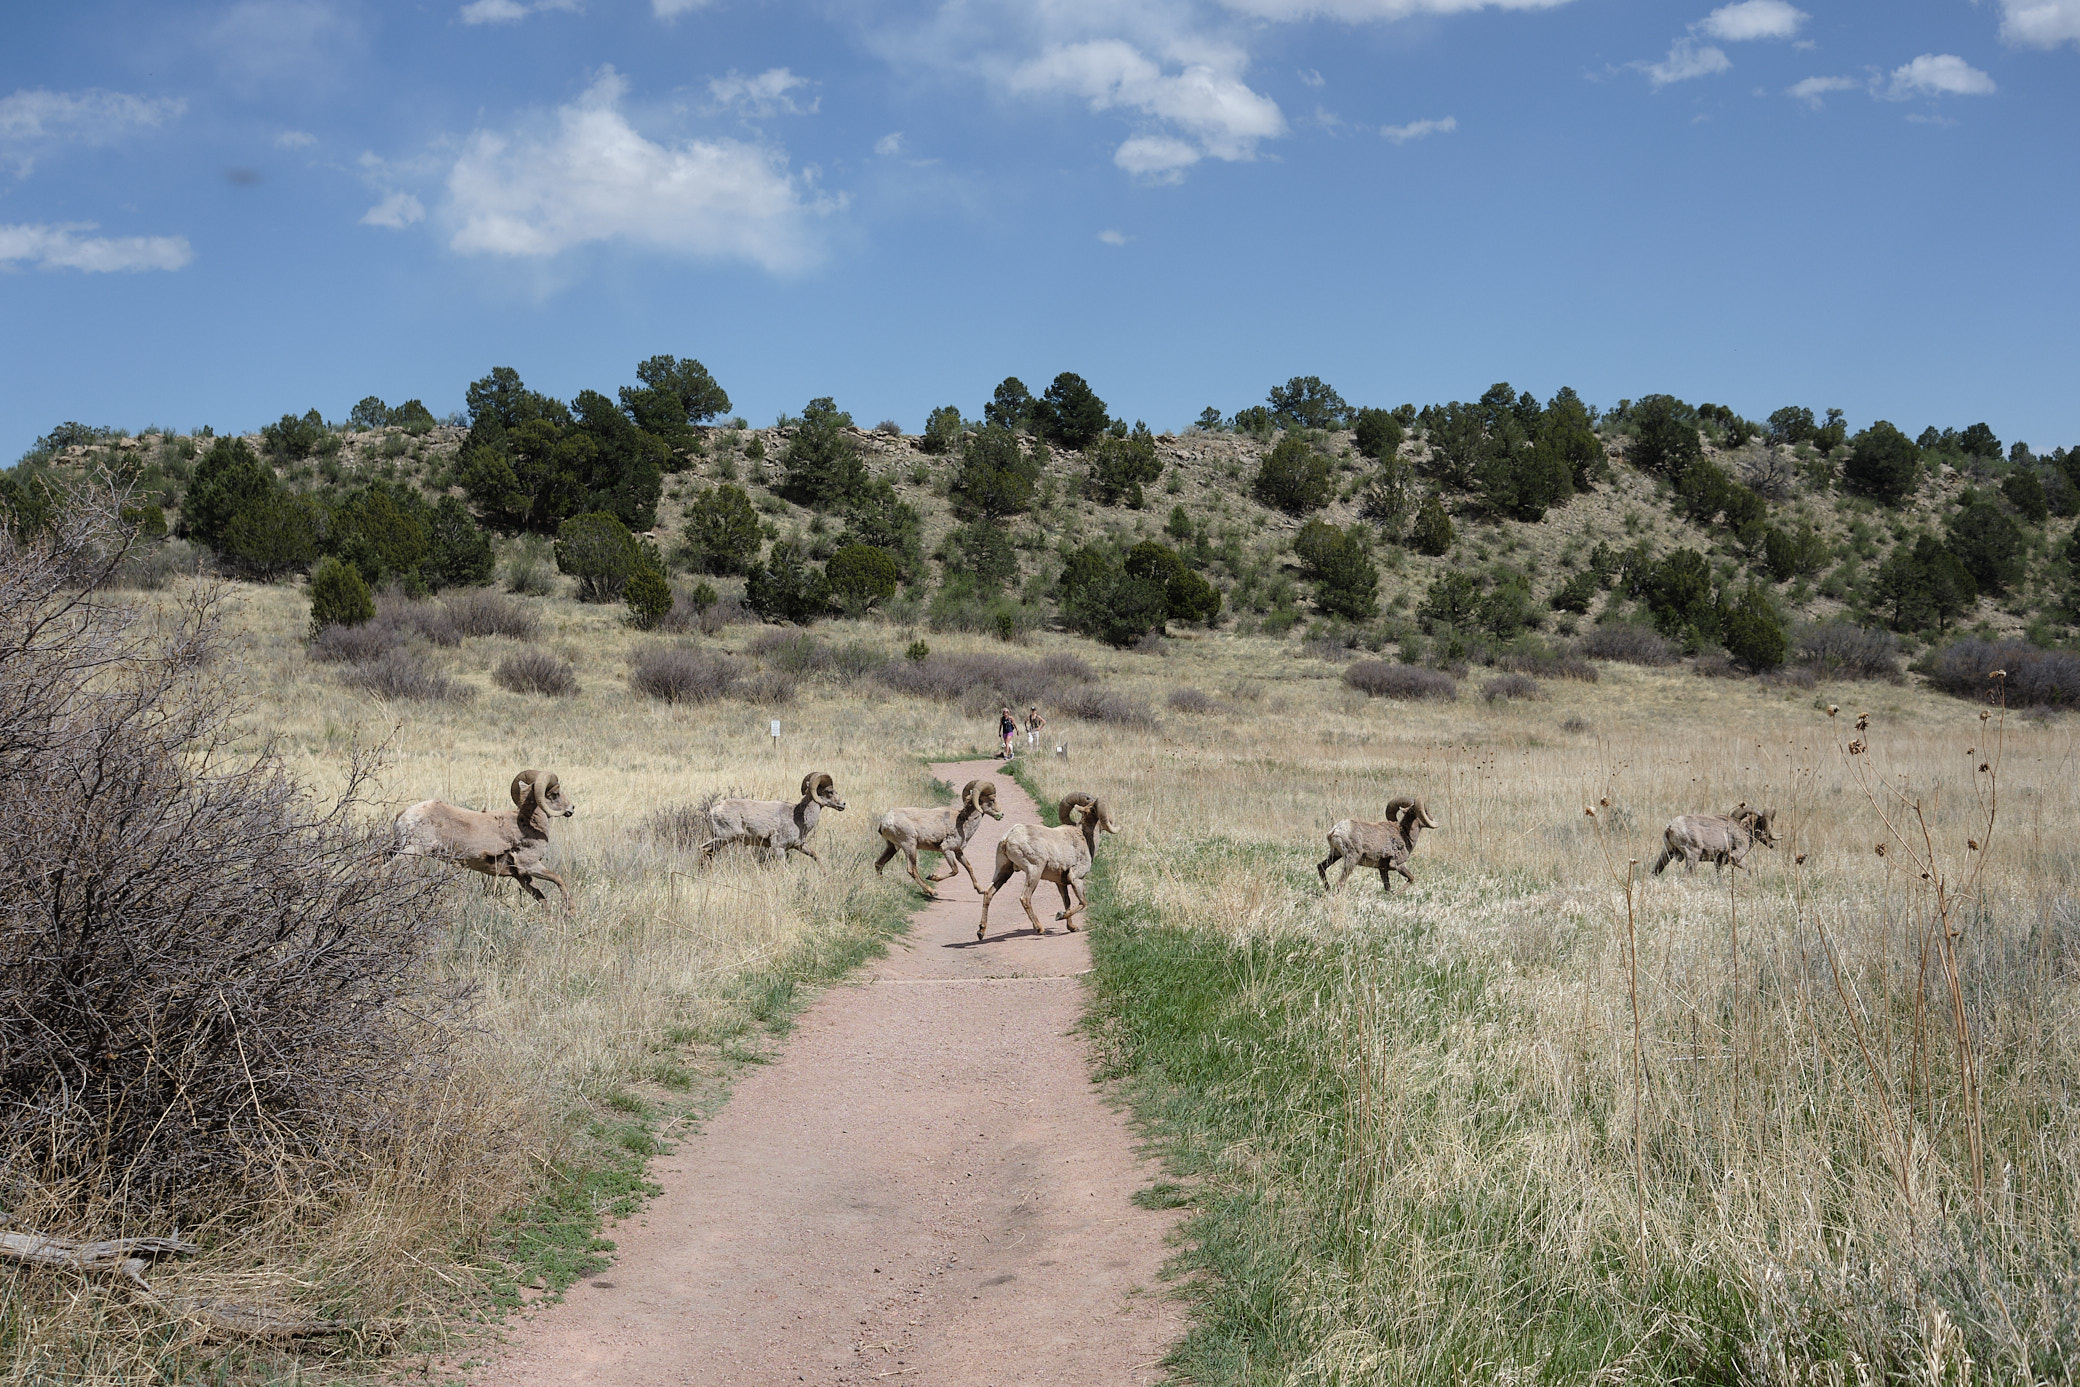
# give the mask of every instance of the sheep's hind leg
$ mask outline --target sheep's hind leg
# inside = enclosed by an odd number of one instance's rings
[[[1078,928],[1074,917],[1087,909],[1087,901],[1081,884],[1075,884],[1075,903],[1072,909],[1070,899],[1072,884],[1065,879],[1061,884],[1064,909],[1056,914],[1056,918],[1064,921],[1068,932],[1076,932]]]
[[[1021,895],[1021,903],[1037,935],[1045,935],[1046,931],[1034,908],[1033,900],[1040,878],[1028,872],[1025,885]]]
[[[881,874],[886,865],[892,860],[898,850],[894,843],[887,843],[874,865],[877,875]]]
[[[929,882],[937,877],[928,879],[919,875],[916,850],[905,847],[909,873],[929,899],[937,900],[937,896]]]
[[[1332,845],[1329,855],[1317,865],[1318,875],[1326,892],[1331,890],[1327,875],[1327,868],[1341,859],[1341,853]]]

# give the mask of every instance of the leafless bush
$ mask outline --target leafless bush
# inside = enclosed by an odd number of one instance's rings
[[[1497,666],[1507,671],[1549,679],[1566,679],[1584,682],[1597,682],[1600,676],[1595,666],[1588,660],[1570,651],[1540,645],[1508,652],[1496,661]]]
[[[1317,636],[1303,641],[1300,647],[1300,653],[1305,656],[1329,662],[1338,662],[1351,658],[1354,652],[1342,639],[1326,636]]]
[[[681,852],[690,852],[713,835],[705,807],[689,803],[665,805],[644,818],[638,826],[638,832],[641,837]]]
[[[797,692],[798,682],[794,675],[778,670],[765,670],[743,679],[736,689],[737,696],[752,704],[768,706],[784,705],[792,702]]]
[[[376,614],[371,624],[387,626],[407,635],[415,635],[437,646],[452,648],[460,644],[464,634],[452,614],[445,608],[432,602],[414,599],[395,585],[383,589],[376,597]]]
[[[370,621],[355,626],[329,625],[319,631],[308,647],[308,658],[324,663],[361,663],[375,660],[390,651],[402,647],[404,634],[394,625]]]
[[[557,575],[553,559],[553,549],[548,541],[537,536],[524,536],[510,547],[502,565],[502,569],[508,590],[516,594],[532,596],[552,595],[557,586]]]
[[[741,662],[726,654],[678,646],[650,646],[636,657],[629,676],[631,690],[670,703],[708,703],[731,695],[745,675]]]
[[[755,635],[746,649],[771,669],[797,676],[819,676],[848,685],[875,672],[887,661],[886,651],[869,642],[853,641],[841,646],[830,646],[806,631],[770,628]]]
[[[132,546],[110,577],[108,587],[150,591],[162,590],[177,575],[195,573],[206,565],[206,556],[184,540],[171,539],[154,543],[141,542]]]
[[[578,687],[573,667],[566,661],[547,651],[530,648],[515,652],[500,661],[493,673],[494,682],[509,691],[559,697],[574,695]]]
[[[475,696],[470,686],[449,679],[430,666],[423,657],[411,650],[399,647],[387,650],[374,660],[350,667],[341,677],[350,686],[364,689],[386,699],[409,699],[430,701],[463,702]]]
[[[1586,733],[1592,730],[1592,724],[1578,715],[1572,715],[1561,722],[1561,729],[1566,732],[1574,734]]]
[[[1196,715],[1210,713],[1215,709],[1214,699],[1197,688],[1188,686],[1174,689],[1167,698],[1168,706],[1177,712]]]
[[[1049,678],[1062,683],[1094,683],[1098,677],[1095,671],[1080,657],[1064,652],[1057,652],[1040,658],[1039,665],[1041,672]]]
[[[1481,698],[1490,704],[1506,700],[1543,700],[1547,695],[1536,680],[1522,673],[1507,673],[1488,680],[1481,687]]]
[[[22,546],[0,533],[0,642],[8,672],[0,682],[0,777],[34,812],[0,816],[0,1208],[53,1199],[100,1205],[104,1215],[208,1216],[257,1193],[325,1187],[364,1158],[442,1064],[445,1008],[417,969],[449,877],[368,870],[388,831],[365,812],[370,759],[356,756],[339,799],[319,803],[300,790],[272,749],[238,755],[240,705],[225,696],[215,595],[185,597],[170,629],[154,629],[96,594],[105,569],[77,582],[80,560],[109,530],[101,507],[79,505],[54,540]]]
[[[1804,627],[1793,636],[1794,663],[1810,668],[1817,676],[1830,679],[1899,681],[1903,678],[1898,661],[1898,640],[1889,632],[1860,627],[1844,622],[1831,622]]]
[[[903,432],[900,423],[891,419],[884,419],[877,424],[875,428],[876,433],[884,436],[900,438]]]
[[[1762,683],[1806,690],[1816,688],[1820,678],[1812,667],[1804,665],[1787,665],[1762,673],[1758,677]]]
[[[1660,666],[1674,663],[1680,655],[1675,645],[1650,628],[1626,624],[1597,625],[1578,640],[1578,653],[1589,658],[1610,660],[1645,666]]]
[[[700,633],[711,636],[719,634],[729,625],[759,622],[759,618],[736,596],[723,596],[704,610],[698,612],[695,620]],[[676,620],[683,600],[675,597],[675,604],[670,619]]]
[[[1692,663],[1693,673],[1700,677],[1733,679],[1742,677],[1747,672],[1724,651],[1708,651],[1697,656]]]
[[[1151,728],[1157,725],[1157,718],[1143,701],[1099,685],[1083,685],[1062,689],[1053,697],[1053,706],[1062,714],[1089,722],[1098,722],[1140,728]]]
[[[1163,632],[1159,629],[1152,629],[1141,637],[1132,648],[1139,654],[1167,655],[1169,647]]]
[[[1982,701],[2003,692],[2008,706],[2072,707],[2080,704],[2080,654],[2039,649],[2019,642],[1991,642],[1965,637],[1935,654],[1927,665],[1930,682],[1942,691]],[[1996,670],[2005,671],[2004,680],[1988,677]]]
[[[1457,682],[1450,674],[1422,667],[1376,660],[1363,660],[1344,669],[1343,680],[1347,685],[1370,696],[1406,700],[1430,699],[1452,701],[1457,699]]]
[[[487,589],[470,589],[450,594],[443,598],[442,605],[453,628],[463,637],[503,636],[522,641],[533,641],[539,634],[539,621],[533,609],[527,604],[512,597]]]

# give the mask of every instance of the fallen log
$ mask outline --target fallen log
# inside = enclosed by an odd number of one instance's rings
[[[258,1307],[184,1297],[163,1297],[143,1276],[151,1260],[163,1256],[195,1256],[201,1249],[176,1238],[149,1236],[82,1242],[30,1232],[0,1232],[0,1258],[37,1268],[114,1275],[126,1280],[154,1305],[176,1315],[198,1320],[216,1330],[252,1337],[278,1339],[318,1336],[345,1332],[349,1322],[288,1316]]]

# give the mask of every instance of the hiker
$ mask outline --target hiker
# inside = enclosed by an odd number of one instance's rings
[[[1029,708],[1026,718],[1027,740],[1028,749],[1036,748],[1039,731],[1046,725],[1046,720],[1038,711],[1036,704]]]
[[[1000,711],[1000,722],[999,729],[1002,746],[1000,759],[1012,759],[1016,753],[1017,722],[1008,706],[1001,706]]]

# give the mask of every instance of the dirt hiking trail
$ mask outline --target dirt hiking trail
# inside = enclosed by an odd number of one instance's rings
[[[856,984],[833,987],[807,1010],[774,1063],[746,1072],[719,1113],[651,1167],[664,1193],[610,1232],[620,1248],[611,1267],[509,1329],[507,1348],[472,1376],[484,1387],[904,1383],[946,1387],[1048,1384],[1100,1387],[1160,1381],[1160,1357],[1185,1328],[1182,1310],[1157,1279],[1174,1213],[1143,1210],[1129,1200],[1156,1172],[1135,1155],[1128,1126],[1090,1083],[1087,1045],[1076,1034],[1087,941],[1051,919],[1060,893],[1044,882],[1034,904],[1050,932],[1036,938],[1018,904],[1016,876],[993,903],[989,939],[975,943],[980,902],[965,873],[935,885],[941,899],[914,914],[911,933]],[[933,773],[954,786],[985,776],[997,784],[1004,820],[987,822],[967,853],[986,886],[999,836],[1017,822],[1039,823],[1032,801],[988,760],[933,765]],[[900,853],[885,871],[903,877]]]

